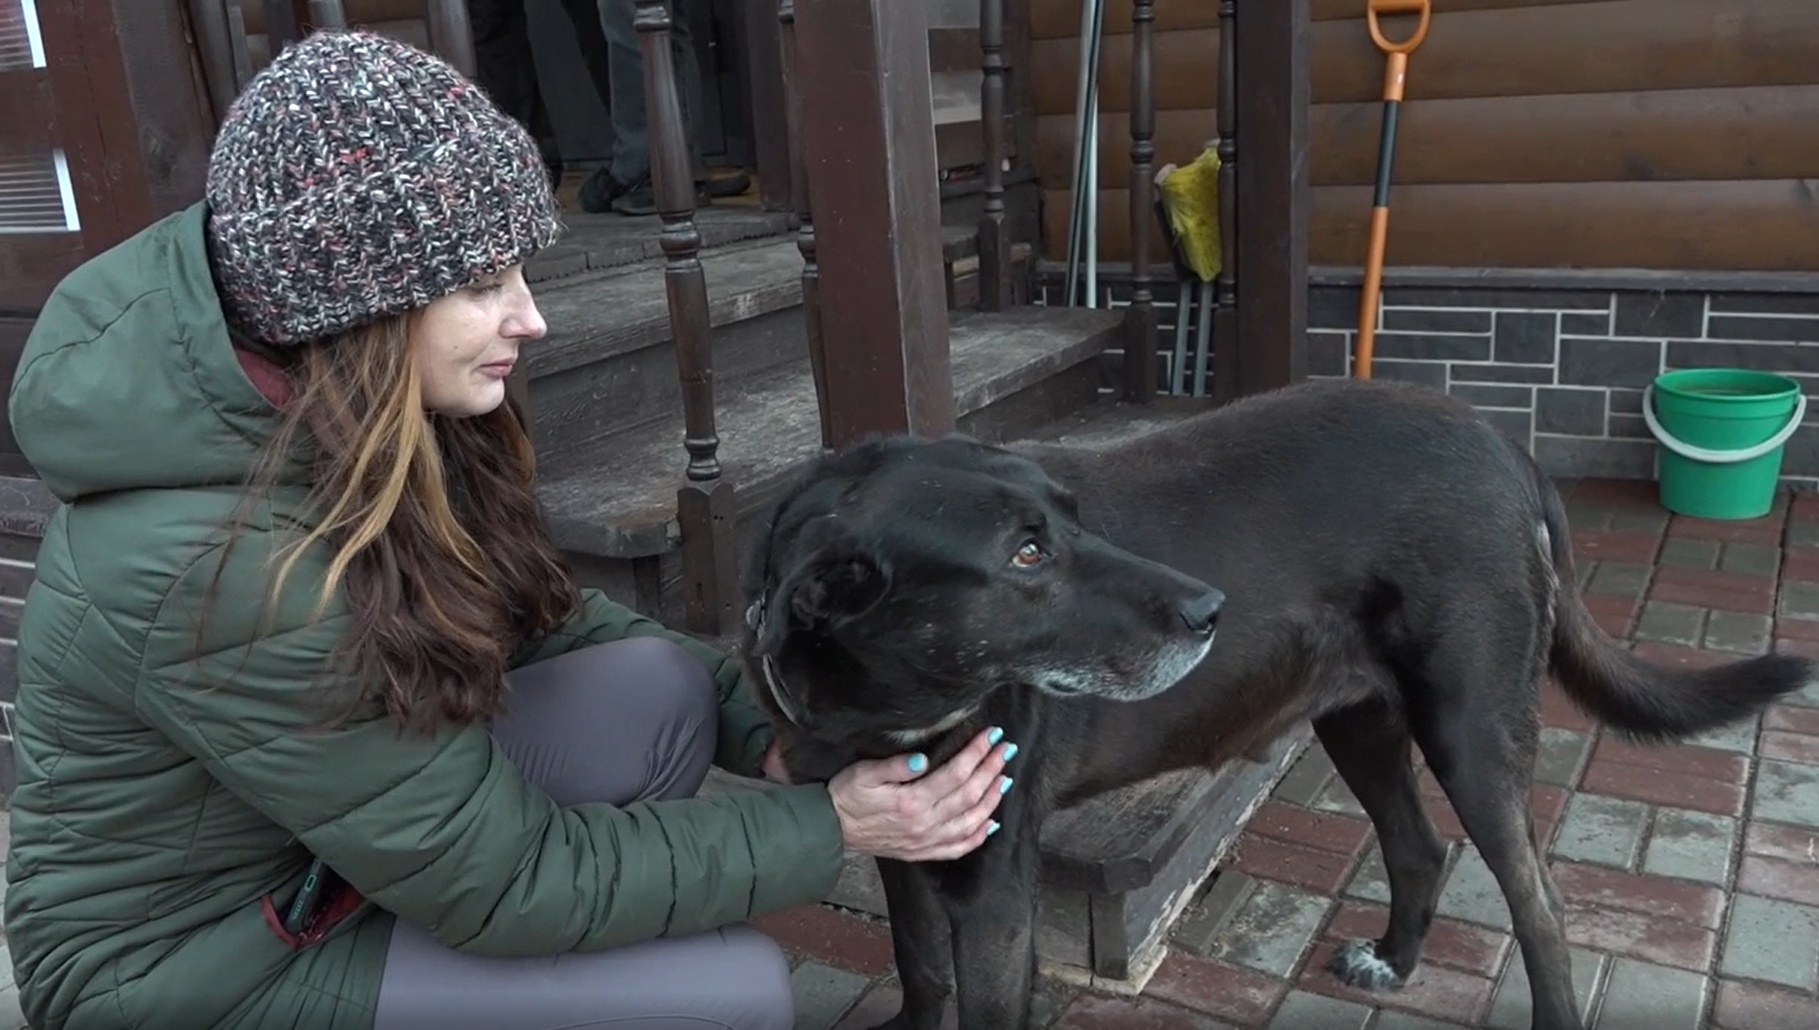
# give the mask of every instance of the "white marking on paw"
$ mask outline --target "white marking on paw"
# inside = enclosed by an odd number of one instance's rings
[[[1378,990],[1399,984],[1401,979],[1389,963],[1377,955],[1375,941],[1366,939],[1348,941],[1333,954],[1328,968],[1347,985],[1368,990]]]

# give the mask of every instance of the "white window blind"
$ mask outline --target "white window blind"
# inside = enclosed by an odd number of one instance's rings
[[[0,72],[18,70],[46,68],[46,59],[36,11],[37,0],[0,0]]]
[[[64,152],[58,149],[34,154],[0,155],[0,234],[78,232],[80,227],[68,165]]]

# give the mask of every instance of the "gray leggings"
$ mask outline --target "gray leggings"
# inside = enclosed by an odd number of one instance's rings
[[[745,924],[682,938],[665,938],[602,952],[535,958],[497,958],[460,954],[438,943],[424,930],[400,920],[394,929],[375,1012],[374,1030],[564,1030],[611,1026],[634,1030],[788,1030],[794,1021],[787,960],[773,940]],[[715,749],[718,704],[714,686],[701,662],[665,640],[639,638],[586,648],[509,674],[509,713],[493,726],[494,737],[527,778],[543,787],[558,804],[686,797],[699,790]]]

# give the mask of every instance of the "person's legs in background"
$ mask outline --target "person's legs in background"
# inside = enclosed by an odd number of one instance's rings
[[[418,927],[399,921],[394,928],[374,1018],[374,1030],[559,1030],[611,1026],[674,1030],[724,1027],[739,1030],[789,1030],[794,1020],[787,959],[773,940],[747,925],[733,925],[711,933],[660,939],[603,952],[520,959],[468,955],[448,949]],[[667,641],[644,637],[597,645],[510,673],[507,713],[492,728],[501,751],[560,805],[687,797],[699,790],[716,749],[717,690],[701,662]]]
[[[583,63],[599,97],[610,118],[612,106],[611,94],[612,88],[607,44],[604,36],[599,9],[599,0],[561,0],[561,5],[572,25]]]
[[[520,123],[533,137],[551,177],[552,186],[559,186],[563,170],[562,155],[541,93],[530,41],[524,0],[467,0],[478,84],[504,113]]]
[[[607,41],[609,72],[613,93],[612,118],[614,139],[612,160],[591,174],[581,187],[580,198],[583,209],[595,213],[610,210],[629,215],[649,215],[656,209],[650,174],[650,135],[646,117],[642,52],[634,24],[635,0],[599,0],[600,20]],[[750,185],[748,175],[727,180],[707,180],[700,150],[698,121],[702,107],[703,80],[694,45],[689,2],[672,0],[671,46],[698,206],[706,205],[712,197],[740,194]]]

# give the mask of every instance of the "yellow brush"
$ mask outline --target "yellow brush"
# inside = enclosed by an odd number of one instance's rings
[[[1221,163],[1215,148],[1208,147],[1192,161],[1182,166],[1165,165],[1158,175],[1158,185],[1168,217],[1168,223],[1183,263],[1202,281],[1211,282],[1222,268],[1218,194],[1218,173]]]
[[[1221,162],[1214,147],[1208,146],[1199,156],[1184,166],[1166,165],[1156,172],[1157,212],[1168,233],[1180,286],[1176,311],[1171,393],[1186,393],[1188,313],[1197,307],[1195,359],[1192,396],[1205,396],[1211,321],[1212,282],[1223,268],[1219,212],[1218,177]]]

